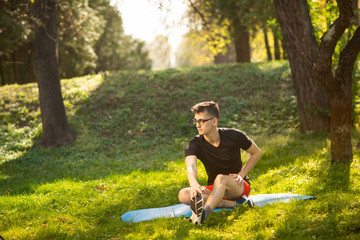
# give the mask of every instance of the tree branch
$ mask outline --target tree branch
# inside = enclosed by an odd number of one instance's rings
[[[204,15],[201,12],[194,4],[191,0],[189,0],[189,2],[191,6],[196,13],[198,13],[202,20],[203,24],[203,26],[205,26],[208,32],[209,31],[210,33],[211,29],[209,27]]]
[[[343,50],[341,51],[339,59],[339,64],[337,69],[336,70],[335,76],[339,76],[340,74],[347,73],[352,74],[355,62],[358,55],[360,51],[360,27],[357,27],[352,37],[347,43]],[[351,78],[342,78],[345,80],[350,81],[353,79]],[[351,82],[347,82],[346,84],[350,84],[351,86]]]
[[[195,13],[199,14],[199,15],[202,20],[202,24],[206,29],[207,32],[210,33],[211,33],[212,32],[211,27],[208,26],[211,25],[207,22],[206,18],[202,12],[198,9],[192,1],[193,0],[188,0],[191,6],[195,12]],[[216,42],[215,36],[214,38],[211,34],[208,34],[210,35],[206,37],[208,38],[207,40],[209,41]],[[217,44],[213,45],[216,47],[217,47]],[[218,37],[222,37],[221,35]]]
[[[351,20],[354,16],[352,9],[352,5],[351,0],[337,0],[338,5],[340,13],[338,18],[336,19],[334,23],[330,25],[328,29],[321,38],[321,41],[318,52],[318,55],[315,66],[315,73],[316,77],[320,82],[330,93],[330,94],[335,92],[338,86],[338,85],[332,72],[332,56],[334,52],[337,43],[340,38],[346,29],[350,26]]]

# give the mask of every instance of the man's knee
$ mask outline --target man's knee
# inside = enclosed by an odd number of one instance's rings
[[[183,203],[188,205],[190,202],[190,195],[189,190],[188,188],[184,188],[180,190],[178,196],[179,201]]]
[[[221,185],[225,184],[227,179],[226,180],[227,176],[228,175],[218,174],[215,179],[214,184],[215,185]]]
[[[228,189],[231,185],[231,181],[234,181],[233,178],[228,175],[218,174],[216,178],[215,177],[214,186],[223,187],[226,189]]]

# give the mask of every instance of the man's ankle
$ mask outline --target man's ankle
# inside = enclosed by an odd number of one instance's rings
[[[238,207],[242,205],[246,200],[246,198],[244,198],[243,196],[239,198],[235,201],[234,207]]]
[[[203,215],[201,221],[202,222],[209,216],[212,211],[210,206],[206,205],[204,206]]]

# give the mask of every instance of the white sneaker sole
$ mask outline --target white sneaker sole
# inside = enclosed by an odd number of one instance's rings
[[[190,203],[190,207],[192,211],[192,214],[188,221],[192,222],[195,226],[196,225],[201,223],[202,213],[203,215],[204,204],[203,195],[200,193],[199,192],[196,196],[191,199]]]

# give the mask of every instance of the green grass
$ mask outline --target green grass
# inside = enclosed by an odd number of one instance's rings
[[[64,101],[71,126],[76,130],[77,139],[73,146],[54,149],[43,149],[37,144],[42,132],[36,84],[0,86],[0,234],[6,239],[269,239],[360,239],[360,130],[353,130],[354,160],[348,165],[331,165],[329,134],[322,133],[300,134],[293,86],[287,61],[268,63],[223,65],[197,68],[177,69],[155,72],[120,72],[115,74],[90,76],[62,81]],[[252,194],[275,193],[294,193],[317,196],[316,200],[274,204],[260,208],[242,207],[230,212],[213,213],[203,225],[195,226],[180,218],[161,219],[133,224],[121,222],[121,215],[130,210],[178,204],[177,193],[182,188],[188,186],[184,161],[184,147],[197,131],[191,123],[192,114],[189,110],[194,103],[210,99],[220,102],[222,112],[219,126],[240,128],[254,139],[263,151],[262,158],[250,174],[252,185]],[[199,178],[201,183],[206,184],[205,170],[199,161],[200,169]]]

